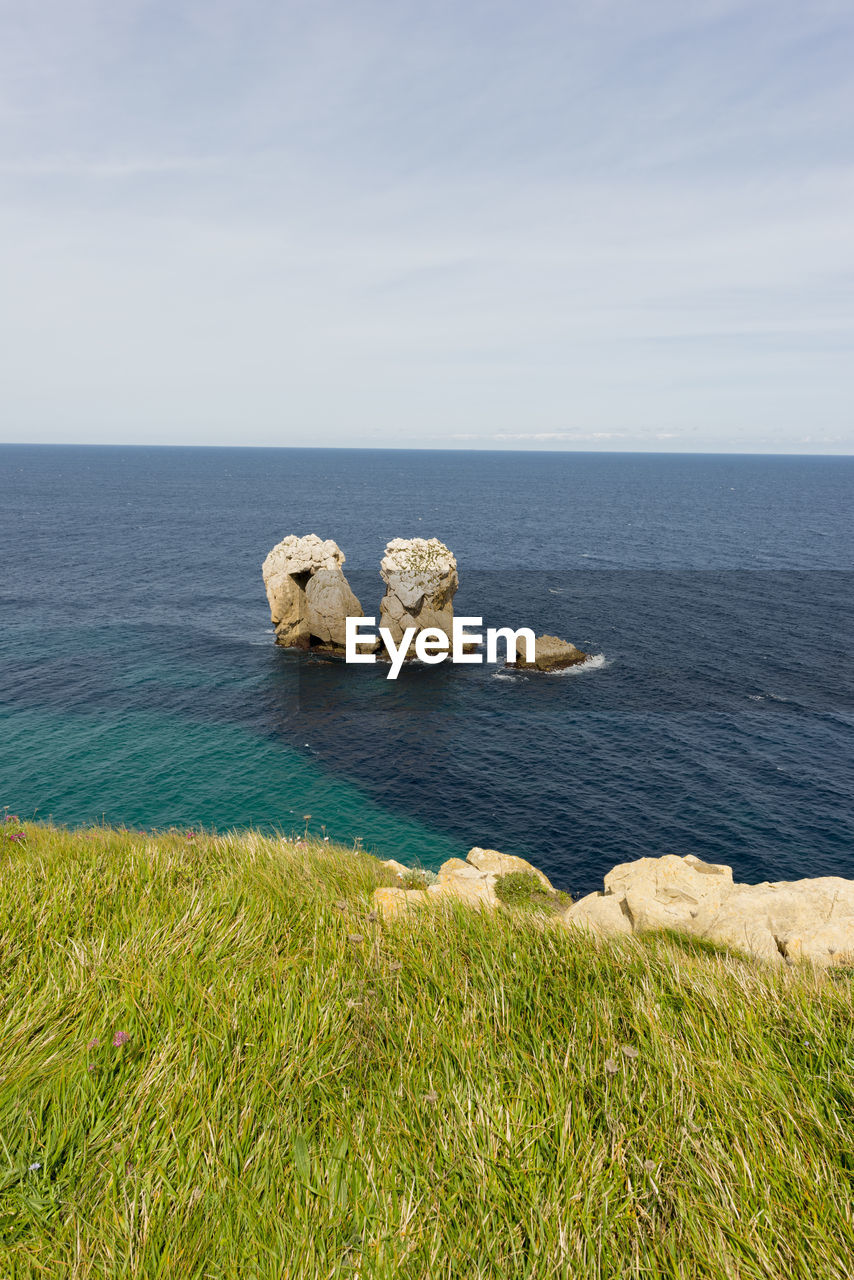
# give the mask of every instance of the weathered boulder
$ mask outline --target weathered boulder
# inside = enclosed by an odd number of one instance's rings
[[[494,889],[496,876],[465,863],[459,866],[446,863],[439,870],[437,883],[428,887],[425,892],[429,900],[438,901],[445,899],[460,902],[479,909],[493,909],[499,904]],[[458,864],[460,859],[450,859],[451,864]]]
[[[411,907],[452,900],[480,909],[494,909],[501,904],[496,891],[496,883],[499,877],[513,871],[526,871],[534,874],[548,891],[553,892],[551,884],[544,875],[523,858],[477,847],[469,851],[466,861],[456,858],[448,859],[439,869],[436,883],[423,890],[377,889],[374,895],[375,906],[385,918],[391,918],[403,914]]]
[[[624,901],[617,896],[594,892],[578,900],[564,914],[563,921],[569,927],[586,929],[598,937],[611,937],[623,934],[632,934],[633,930],[630,918],[624,908]]]
[[[382,865],[387,868],[400,878],[402,878],[408,874],[410,870],[406,865],[394,859],[388,859],[383,861]]]
[[[380,607],[380,625],[389,630],[395,643],[399,644],[406,629],[414,626],[419,631],[429,628],[436,628],[450,637],[452,633],[453,611],[453,598],[458,586],[457,564],[454,556],[447,546],[438,539],[394,539],[387,544],[380,571],[387,590]]]
[[[344,651],[345,643],[345,621],[348,616],[363,617],[363,611],[341,569],[346,557],[333,540],[322,541],[316,534],[301,537],[289,535],[270,551],[261,567],[278,645],[306,649],[315,646]]]
[[[717,908],[733,887],[732,872],[728,866],[703,862],[692,855],[684,857],[666,855],[658,858],[644,858],[614,867],[604,878],[605,894],[614,896],[625,903],[625,909],[635,931],[640,932],[658,928],[687,929],[697,917],[700,906]]]
[[[693,856],[666,855],[660,858],[644,858],[615,867],[604,879],[604,892],[591,894],[568,907],[562,918],[568,928],[586,928],[601,937],[667,928],[733,948],[775,963],[805,959],[823,966],[854,963],[854,881],[831,877],[750,885],[733,883],[731,867],[703,862]]]
[[[549,671],[559,670],[582,662],[589,656],[574,645],[555,636],[543,635],[535,638],[535,656],[533,662],[526,662],[526,651],[524,643],[517,644],[515,662],[506,664],[517,669]]]
[[[474,847],[468,852],[466,861],[480,870],[498,875],[503,875],[513,872],[526,872],[533,873],[548,892],[555,892],[554,888],[549,880],[541,871],[526,860],[518,856],[505,854],[496,850]]]
[[[771,960],[808,960],[823,966],[854,963],[854,882],[838,877],[831,876],[788,882],[771,882],[754,886],[737,884],[716,911],[701,910],[697,926],[710,941],[748,951]]]
[[[422,905],[426,900],[426,894],[419,890],[406,890],[402,888],[390,887],[381,887],[374,891],[373,899],[375,908],[383,918],[387,920],[405,916],[412,909]]]

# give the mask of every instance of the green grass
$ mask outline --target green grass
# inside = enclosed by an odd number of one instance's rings
[[[572,902],[571,896],[561,891],[549,892],[543,885],[537,875],[530,871],[513,871],[496,877],[495,892],[500,901],[507,906],[530,911],[540,911],[550,914],[562,914]]]
[[[372,917],[371,891],[394,878],[364,853],[243,836],[142,835],[106,829],[75,833],[27,824],[25,841],[0,836],[0,1276],[225,1278],[380,1277],[720,1277],[831,1280],[854,1274],[852,1210],[854,1031],[850,974],[769,968],[665,936],[600,945],[536,914],[429,909],[390,925]]]

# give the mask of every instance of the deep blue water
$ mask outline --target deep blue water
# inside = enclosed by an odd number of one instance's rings
[[[301,828],[308,813],[312,829],[429,867],[478,843],[529,856],[565,888],[586,892],[614,862],[674,851],[730,863],[744,880],[854,872],[852,610],[854,458],[0,446],[0,806],[73,824],[102,819],[130,825]],[[383,588],[377,571],[386,540],[396,536],[440,536],[455,552],[461,573],[456,613],[558,633],[597,656],[585,671],[557,676],[509,676],[498,667],[413,666],[389,682],[385,670],[304,658],[275,648],[259,566],[272,545],[290,532],[334,537],[348,556],[345,570],[367,613],[377,612]]]

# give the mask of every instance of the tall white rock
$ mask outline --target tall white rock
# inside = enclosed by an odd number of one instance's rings
[[[289,535],[273,548],[264,561],[262,572],[273,623],[276,629],[276,644],[307,649],[315,645],[344,651],[345,643],[345,621],[348,616],[363,617],[363,610],[343,573],[344,554],[333,540],[322,540],[315,534],[301,537]]]
[[[453,617],[453,598],[458,586],[457,564],[454,555],[439,539],[409,539],[394,539],[387,544],[380,571],[386,586],[386,593],[381,603],[380,625],[390,630],[396,644],[400,641],[406,629],[415,626],[418,631],[434,627],[451,637]]]

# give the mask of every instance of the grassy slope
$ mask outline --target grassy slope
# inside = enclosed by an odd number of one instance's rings
[[[371,891],[386,875],[372,858],[338,850],[245,837],[146,836],[104,829],[79,834],[26,825],[26,841],[1,840],[2,1050],[0,1061],[0,1276],[161,1277],[778,1277],[828,1280],[854,1273],[851,1195],[854,1046],[850,975],[772,970],[665,938],[602,947],[531,917],[482,918],[464,911],[428,912],[393,927],[368,918]]]

